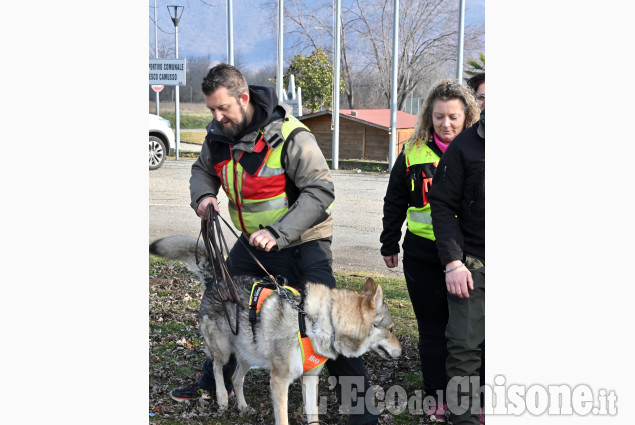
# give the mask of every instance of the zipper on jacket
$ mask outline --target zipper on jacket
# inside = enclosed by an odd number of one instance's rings
[[[238,161],[234,159],[233,152],[230,146],[230,151],[231,159],[233,163],[233,174],[235,202],[236,207],[238,216],[243,232],[248,233],[248,232],[244,223],[243,215],[242,210],[242,200],[242,196],[238,190],[237,177],[237,167]],[[242,157],[242,152],[238,158]]]

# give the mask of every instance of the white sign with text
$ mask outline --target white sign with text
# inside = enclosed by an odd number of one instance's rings
[[[186,84],[186,58],[181,59],[149,59],[149,85],[164,85],[173,86]]]

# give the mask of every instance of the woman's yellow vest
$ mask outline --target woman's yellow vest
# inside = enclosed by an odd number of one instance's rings
[[[407,224],[409,231],[418,236],[434,241],[435,239],[430,212],[431,210],[427,195],[432,182],[433,176],[440,158],[427,144],[421,143],[419,146],[415,145],[409,150],[405,154],[407,180],[410,187],[410,206],[407,211]]]
[[[290,115],[281,126],[281,137],[274,137],[268,142],[264,140],[262,130],[259,138],[255,144],[253,152],[243,152],[236,161],[232,156],[230,146],[223,143],[217,143],[220,149],[226,151],[212,155],[215,170],[220,179],[229,201],[228,208],[234,226],[244,232],[250,234],[259,230],[261,226],[265,227],[275,222],[287,212],[289,207],[288,190],[283,163],[281,156],[285,142],[294,131],[309,131],[307,127],[294,117]]]

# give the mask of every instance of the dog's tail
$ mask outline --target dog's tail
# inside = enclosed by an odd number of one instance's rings
[[[196,238],[189,236],[180,235],[167,237],[154,241],[149,248],[150,253],[167,259],[180,261],[184,263],[189,270],[198,274],[203,267],[207,264],[207,255],[205,247],[202,242],[198,244]]]

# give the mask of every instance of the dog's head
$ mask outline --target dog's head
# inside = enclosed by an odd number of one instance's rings
[[[362,304],[362,313],[367,320],[372,321],[372,325],[369,329],[368,340],[372,349],[385,359],[396,358],[401,355],[402,348],[400,343],[394,333],[394,323],[388,308],[384,301],[383,291],[380,285],[376,285],[372,278],[368,278],[363,288],[360,292],[364,297]]]

